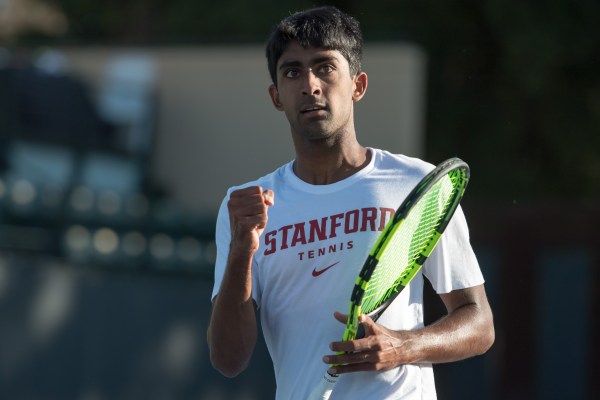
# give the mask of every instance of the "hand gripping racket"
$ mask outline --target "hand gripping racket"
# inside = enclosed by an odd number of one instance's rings
[[[458,206],[466,188],[470,174],[468,164],[457,158],[452,158],[439,165],[422,179],[407,197],[383,230],[366,260],[360,272],[351,295],[348,319],[343,338],[344,342],[362,337],[364,332],[358,322],[359,316],[364,313],[376,321],[389,305],[408,284],[420,269],[435,247]],[[324,400],[329,398],[338,376],[326,372],[320,383],[309,395],[308,400]]]

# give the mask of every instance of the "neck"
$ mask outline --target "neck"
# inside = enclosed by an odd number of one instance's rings
[[[308,183],[316,185],[322,185],[334,183],[342,180],[352,175],[362,169],[369,163],[371,156],[369,151],[355,140],[350,143],[335,143],[329,144],[318,141],[311,143],[301,149],[296,148],[296,159],[294,165],[294,172],[299,178]]]

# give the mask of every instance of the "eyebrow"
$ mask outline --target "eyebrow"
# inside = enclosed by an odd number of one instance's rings
[[[313,65],[322,63],[327,62],[338,61],[338,58],[334,56],[321,56],[310,60],[309,65]],[[290,60],[286,61],[283,61],[279,67],[277,68],[280,70],[290,67],[301,67],[302,65],[301,61],[295,60]]]

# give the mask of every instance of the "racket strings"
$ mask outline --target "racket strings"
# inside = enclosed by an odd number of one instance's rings
[[[361,313],[369,313],[377,308],[396,293],[403,282],[409,280],[420,268],[418,261],[429,254],[423,254],[425,249],[429,248],[429,242],[435,235],[437,227],[440,223],[447,209],[450,205],[460,179],[452,175],[446,175],[434,184],[414,206],[407,216],[405,220],[401,221],[380,252],[381,256],[377,266],[365,290],[361,308]],[[389,282],[396,282],[390,288]],[[399,265],[406,268],[398,268]]]

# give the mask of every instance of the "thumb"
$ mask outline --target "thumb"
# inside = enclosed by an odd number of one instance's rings
[[[362,326],[364,330],[364,335],[365,337],[375,335],[377,330],[377,325],[371,318],[364,314],[362,314],[359,318],[359,322]]]
[[[274,196],[275,196],[273,191],[269,189],[268,189],[263,192],[263,197],[265,204],[269,206],[273,206],[274,204]]]

